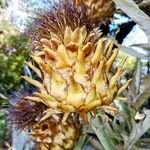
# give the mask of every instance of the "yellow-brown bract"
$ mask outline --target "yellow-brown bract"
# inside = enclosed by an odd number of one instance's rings
[[[43,49],[32,56],[33,60],[40,66],[37,68],[30,62],[27,63],[37,74],[41,79],[41,82],[40,82],[29,77],[22,77],[26,80],[35,86],[40,90],[34,93],[34,97],[27,97],[28,99],[39,102],[38,101],[42,102],[49,107],[65,113],[69,113],[76,112],[86,113],[90,111],[103,105],[110,105],[116,97],[118,95],[126,88],[129,82],[128,82],[122,87],[118,82],[118,81],[124,72],[123,65],[125,60],[124,59],[117,68],[113,68],[113,62],[114,62],[118,52],[117,48],[113,49],[113,42],[101,37],[97,30],[93,30],[88,36],[85,27],[78,28],[73,31],[68,27],[66,27],[63,40],[58,38],[57,35],[52,34],[50,40],[44,39],[40,39],[43,45]]]
[[[37,63],[39,67],[37,67],[31,62],[27,62],[27,65],[35,71],[39,77],[40,81],[35,80],[29,77],[25,76],[23,78],[30,83],[38,88],[38,92],[34,92],[32,96],[26,96],[25,99],[36,102],[41,102],[46,105],[49,109],[44,112],[39,124],[33,127],[32,128],[33,132],[32,134],[40,144],[41,149],[72,149],[77,138],[78,138],[80,127],[80,121],[79,117],[83,119],[87,123],[87,119],[86,117],[87,113],[95,110],[102,106],[109,106],[114,100],[129,84],[130,80],[123,85],[118,82],[122,76],[125,71],[123,67],[125,59],[115,68],[113,64],[116,58],[118,52],[118,48],[113,48],[113,41],[101,37],[101,33],[96,29],[87,34],[86,27],[84,26],[73,31],[67,26],[64,32],[63,40],[53,33],[52,32],[50,36],[50,40],[42,38],[41,41],[43,47],[40,51],[36,52],[32,55],[32,59]],[[66,143],[70,143],[68,148],[65,147]],[[55,124],[55,129],[51,125],[52,123]]]

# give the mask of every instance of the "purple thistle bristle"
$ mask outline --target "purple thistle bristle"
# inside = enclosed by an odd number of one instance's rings
[[[42,103],[35,103],[30,101],[24,98],[28,95],[32,95],[28,93],[17,93],[19,92],[15,93],[12,99],[11,100],[9,110],[9,114],[8,118],[10,122],[10,123],[15,125],[16,129],[24,129],[32,127],[35,124],[39,121],[38,118],[40,118],[47,107]]]
[[[37,14],[37,17],[33,19],[33,21],[26,31],[27,35],[29,35],[33,41],[33,45],[39,47],[41,46],[40,42],[41,38],[51,39],[50,38],[50,33],[53,33],[60,37],[59,38],[63,40],[63,37],[65,29],[67,26],[72,28],[71,29],[73,30],[78,27],[81,27],[86,26],[87,31],[90,32],[96,27],[99,27],[102,22],[100,20],[96,20],[96,21],[91,18],[88,13],[88,9],[86,5],[84,3],[79,6],[76,6],[74,5],[72,0],[59,0],[55,2],[54,3],[50,8],[50,9],[45,10],[41,10],[41,12]]]
[[[16,91],[14,92],[13,92],[10,98],[10,101],[9,101],[11,105],[15,106],[20,100],[20,98],[31,94],[29,92],[21,91]]]

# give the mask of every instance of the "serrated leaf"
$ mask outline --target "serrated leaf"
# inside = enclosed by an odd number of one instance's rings
[[[119,8],[123,10],[132,20],[138,24],[140,28],[144,31],[148,39],[148,41],[149,43],[144,43],[136,45],[132,45],[131,47],[120,46],[122,50],[123,50],[127,53],[138,58],[143,59],[150,59],[150,51],[149,53],[150,48],[150,17],[141,10],[138,7],[134,1],[130,0],[113,0]]]

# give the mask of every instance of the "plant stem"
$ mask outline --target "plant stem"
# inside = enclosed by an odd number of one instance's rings
[[[90,124],[92,127],[94,131],[102,145],[105,150],[113,150],[115,149],[114,146],[113,142],[111,140],[108,136],[105,130],[104,123],[102,119],[101,120],[100,116],[96,116],[96,117],[89,116],[89,120]]]
[[[135,75],[135,80],[136,90],[136,94],[139,94],[140,89],[141,77],[141,59],[137,58],[137,63]]]
[[[86,127],[83,128],[83,133],[80,137],[78,141],[73,150],[81,150],[84,145],[87,135],[86,132],[87,134],[86,129]]]

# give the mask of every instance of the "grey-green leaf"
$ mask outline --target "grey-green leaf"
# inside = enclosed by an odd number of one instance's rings
[[[138,24],[140,28],[144,31],[147,36],[149,43],[150,41],[150,17],[141,10],[140,10],[136,4],[133,0],[113,0],[119,8],[123,10],[132,20]]]
[[[105,124],[102,118],[98,115],[94,116],[96,117],[90,116],[89,118],[89,122],[95,132],[95,133],[97,136],[102,145],[105,150],[114,150],[115,148],[115,147],[111,139],[106,131],[108,129],[105,129]]]

